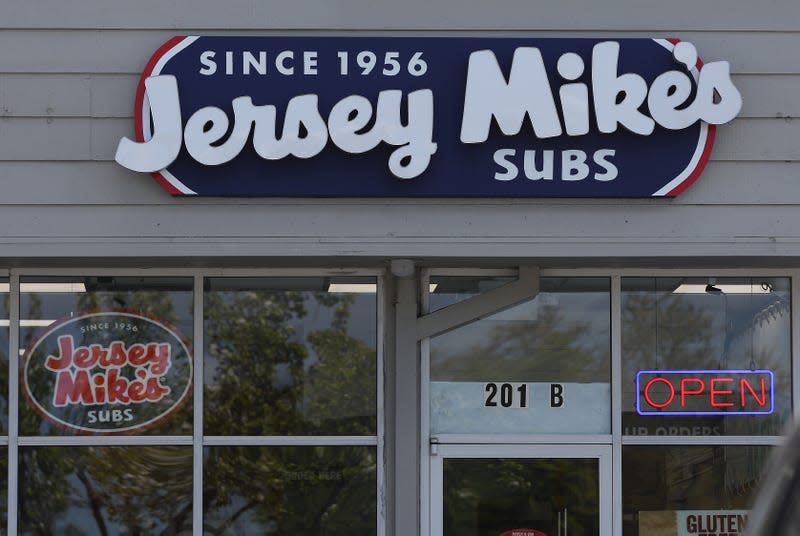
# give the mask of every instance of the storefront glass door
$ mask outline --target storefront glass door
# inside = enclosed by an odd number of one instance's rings
[[[611,489],[610,480],[611,447],[602,445],[436,445],[431,457],[431,536],[559,536],[606,535],[611,533]]]

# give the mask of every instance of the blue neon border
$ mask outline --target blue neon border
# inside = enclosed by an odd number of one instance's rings
[[[774,373],[770,370],[684,370],[666,371],[644,370],[638,372],[636,378],[636,406],[637,414],[644,416],[699,416],[720,415],[724,416],[745,415],[770,415],[774,413],[775,409]],[[654,374],[658,375],[679,374],[767,374],[770,379],[770,407],[769,411],[724,411],[702,412],[693,411],[677,412],[673,411],[661,412],[662,411],[644,412],[641,409],[640,383],[642,374]]]

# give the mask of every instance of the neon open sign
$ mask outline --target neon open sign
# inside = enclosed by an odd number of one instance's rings
[[[637,413],[642,415],[768,415],[774,412],[774,374],[768,370],[681,370],[679,371],[640,371],[637,375]]]

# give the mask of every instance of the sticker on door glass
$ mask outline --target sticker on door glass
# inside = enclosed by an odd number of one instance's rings
[[[163,322],[134,313],[119,311],[83,313],[57,321],[46,329],[24,354],[23,388],[29,402],[39,414],[59,427],[81,434],[129,434],[152,427],[166,419],[181,407],[190,391],[192,379],[192,358],[189,350],[180,336]]]
[[[484,407],[519,408],[529,408],[529,385],[525,383],[490,382],[485,384],[484,389]]]
[[[534,529],[521,528],[519,529],[513,529],[502,533],[498,536],[548,536],[547,534],[541,531]]]

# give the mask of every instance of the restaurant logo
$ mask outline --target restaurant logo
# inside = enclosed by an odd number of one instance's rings
[[[128,312],[108,311],[81,314],[53,323],[24,354],[23,385],[27,398],[36,411],[56,425],[74,432],[102,434],[130,433],[152,427],[165,419],[180,407],[189,393],[192,379],[191,354],[182,339],[170,328],[156,320]]]
[[[169,41],[154,54],[141,77],[135,104],[135,140],[121,139],[115,160],[130,170],[151,173],[172,195],[253,196],[369,196],[600,197],[676,196],[697,178],[710,157],[716,125],[732,121],[743,105],[726,61],[703,63],[692,43],[661,39],[513,39],[443,38],[220,37],[179,36]]]

